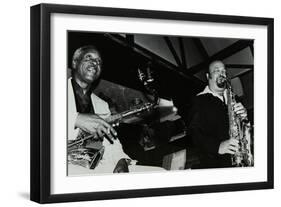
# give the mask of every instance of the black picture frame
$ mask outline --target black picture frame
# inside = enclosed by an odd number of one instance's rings
[[[30,153],[31,167],[30,182],[31,200],[41,203],[80,201],[142,197],[202,193],[249,190],[260,189],[269,189],[273,188],[274,167],[273,156],[274,152],[273,141],[273,95],[274,87],[273,64],[274,24],[274,20],[270,18],[217,15],[188,13],[127,9],[80,6],[47,4],[42,4],[31,7],[31,60],[31,149]],[[254,25],[262,25],[267,27],[267,73],[268,77],[267,92],[268,93],[267,102],[268,106],[267,111],[268,116],[267,123],[267,181],[263,182],[255,182],[232,184],[211,185],[144,189],[98,192],[92,192],[68,194],[51,194],[50,173],[50,150],[51,146],[50,139],[51,104],[50,86],[50,80],[51,76],[50,71],[50,33],[51,29],[50,16],[54,13],[61,13],[77,15],[79,14],[88,15],[141,18],[168,20],[174,20],[200,22],[215,23],[224,23]]]

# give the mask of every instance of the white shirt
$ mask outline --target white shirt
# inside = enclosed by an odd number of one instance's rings
[[[227,103],[227,97],[226,90],[224,90],[223,96],[216,93],[210,90],[209,86],[206,86],[204,90],[196,95],[199,96],[197,95],[207,94],[211,94],[216,97],[218,97],[223,103],[225,99],[225,103]]]

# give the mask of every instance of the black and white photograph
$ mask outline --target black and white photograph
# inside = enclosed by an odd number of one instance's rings
[[[214,168],[234,168],[254,167],[254,151],[255,147],[254,130],[254,57],[255,41],[251,39],[223,38],[219,37],[176,36],[124,33],[113,33],[89,31],[76,31],[68,30],[67,35],[67,67],[65,71],[67,75],[67,139],[67,176],[78,176],[119,173],[142,173],[161,172],[166,173],[179,170],[198,170]]]
[[[177,12],[46,4],[40,4],[31,8],[31,39],[35,39],[31,46],[32,63],[31,68],[32,119],[31,136],[31,200],[41,203],[97,200],[219,192],[236,191],[273,188],[273,18],[186,13]]]
[[[207,207],[267,206],[271,203],[281,203],[281,149],[281,126],[281,80],[281,20],[280,3],[276,1],[214,0],[210,1],[202,0],[191,1],[181,0],[166,1],[136,0],[31,0],[27,1],[11,0],[1,3],[1,81],[1,165],[0,178],[1,206],[15,206],[34,207],[43,204],[62,207],[120,207],[176,207],[180,206]]]

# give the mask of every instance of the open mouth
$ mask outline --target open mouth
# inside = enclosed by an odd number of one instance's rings
[[[221,76],[219,77],[218,78],[218,82],[225,82],[226,80],[226,78],[222,76]]]
[[[96,75],[97,71],[96,69],[92,67],[88,67],[84,73],[85,78],[92,80],[93,80]]]
[[[88,74],[93,74],[93,75],[97,73],[97,67],[91,66],[89,66],[88,68],[87,66],[87,70]]]
[[[91,66],[87,67],[87,70],[90,71],[96,71],[97,69],[98,68],[94,66]]]
[[[217,81],[217,86],[220,88],[224,88],[226,85],[226,80],[223,76],[222,78],[218,78]]]

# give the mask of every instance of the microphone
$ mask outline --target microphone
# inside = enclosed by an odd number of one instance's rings
[[[149,66],[146,68],[147,76],[147,82],[149,82],[150,83],[154,81],[154,79],[152,75],[152,72]]]
[[[138,70],[138,77],[139,79],[143,84],[147,92],[152,95],[154,100],[150,100],[153,102],[156,104],[157,104],[158,100],[159,99],[158,94],[156,90],[156,85],[155,81],[153,77],[153,71],[151,69],[152,62],[148,61],[150,62],[146,63],[145,67],[139,67]],[[151,99],[150,97],[149,99]]]
[[[149,62],[145,68],[146,69],[144,69],[138,68],[138,77],[141,82],[143,82],[143,83],[145,86],[153,82],[154,82],[154,80],[150,66],[151,64],[151,62]],[[145,70],[145,73],[144,71]]]
[[[144,73],[141,69],[138,68],[138,76],[139,80],[145,84],[146,86],[147,84],[147,83],[145,79],[146,79],[146,77]]]

